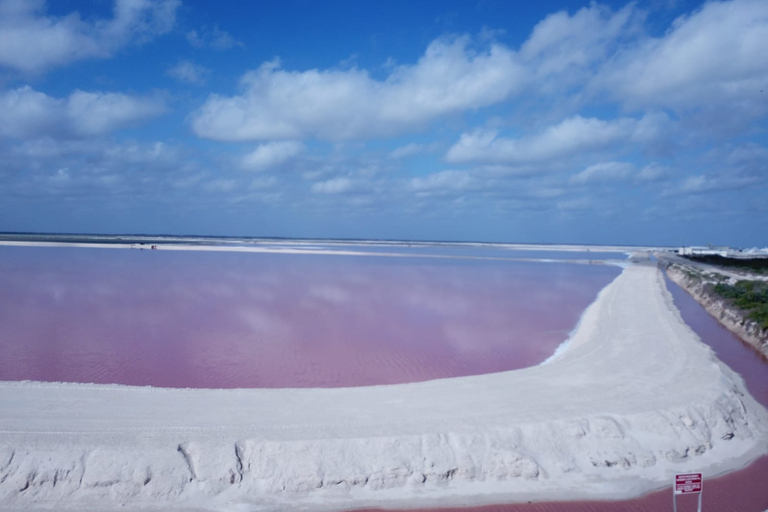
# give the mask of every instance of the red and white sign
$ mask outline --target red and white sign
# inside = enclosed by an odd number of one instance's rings
[[[679,494],[700,493],[702,490],[702,473],[690,473],[688,474],[677,474],[675,478],[675,494]]]

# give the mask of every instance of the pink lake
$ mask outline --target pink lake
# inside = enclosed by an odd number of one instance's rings
[[[308,255],[220,252],[34,247],[0,247],[0,380],[39,380],[205,388],[267,387],[333,387],[399,383],[510,370],[538,364],[551,355],[576,324],[581,313],[620,271],[616,266],[399,257]]]
[[[721,325],[681,288],[667,279],[667,285],[684,320],[717,354],[720,359],[743,377],[750,393],[762,404],[768,408],[768,361]],[[765,482],[768,471],[768,456],[763,456],[744,469],[713,479],[705,479],[701,510],[719,512],[763,512],[768,510],[768,487]],[[670,488],[654,492],[636,499],[615,501],[546,502],[490,505],[474,507],[435,508],[412,509],[406,512],[655,512],[672,510],[672,485],[670,481]],[[697,508],[697,496],[680,496],[678,503],[677,512],[695,512]],[[361,509],[356,512],[388,512],[382,509]],[[695,465],[688,464],[685,471],[695,471]]]

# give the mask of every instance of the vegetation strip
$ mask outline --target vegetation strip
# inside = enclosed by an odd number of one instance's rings
[[[730,277],[720,273],[714,268],[704,268],[697,266],[701,263],[689,257],[684,262],[677,258],[662,257],[662,261],[669,278],[688,292],[712,315],[723,325],[764,356],[768,358],[768,282],[760,278],[754,279],[743,279],[739,277],[751,277],[742,271],[735,275],[724,268],[720,267],[723,272],[730,273]]]
[[[745,280],[741,280],[733,284],[718,283],[714,287],[714,292],[726,299],[731,300],[734,305],[747,313],[746,317],[751,320],[758,322],[762,329],[768,329],[768,283],[760,281]]]

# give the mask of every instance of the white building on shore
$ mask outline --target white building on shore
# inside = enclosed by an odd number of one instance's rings
[[[696,246],[680,247],[678,250],[678,255],[685,256],[710,256],[714,255],[732,258],[768,258],[768,248],[758,249],[759,248],[743,249],[736,249],[724,246],[712,246],[710,245],[705,247],[701,246]]]
[[[682,247],[678,250],[678,254],[682,256],[692,256],[715,255],[726,257],[728,257],[731,252],[736,252],[736,250],[726,247],[718,247],[710,246],[704,247],[691,246],[687,247]]]

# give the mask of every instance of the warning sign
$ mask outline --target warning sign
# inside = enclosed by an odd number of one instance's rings
[[[679,494],[700,493],[702,490],[702,473],[690,473],[688,474],[678,474],[675,478],[675,494]]]

